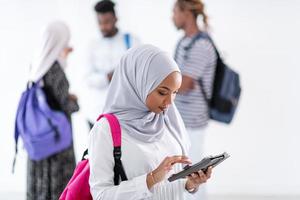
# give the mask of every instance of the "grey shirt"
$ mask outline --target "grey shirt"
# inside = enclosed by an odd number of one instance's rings
[[[178,94],[175,100],[175,103],[180,113],[187,128],[198,128],[205,127],[207,124],[209,119],[209,115],[208,113],[209,109],[206,101],[202,93],[199,85],[198,80],[201,79],[204,87],[204,91],[208,96],[209,99],[212,94],[214,74],[216,65],[216,61],[217,57],[214,48],[209,40],[204,38],[198,39],[188,52],[187,56],[185,58],[186,51],[184,48],[190,44],[192,37],[185,37],[180,40],[181,41],[178,46],[177,55],[175,59],[183,75],[188,76],[194,79],[195,87],[191,90],[186,93],[182,94]]]

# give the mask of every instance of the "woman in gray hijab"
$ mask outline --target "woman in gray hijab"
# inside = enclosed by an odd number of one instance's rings
[[[180,200],[184,199],[184,194],[196,192],[200,184],[207,181],[211,174],[211,167],[206,174],[201,171],[186,178],[169,183],[167,179],[170,175],[182,170],[182,164],[190,164],[191,162],[186,156],[190,143],[182,120],[173,102],[177,92],[181,84],[181,75],[178,67],[172,58],[156,47],[149,45],[143,45],[138,47],[130,49],[122,58],[119,65],[115,71],[108,93],[104,109],[104,113],[113,113],[118,119],[120,123],[122,132],[122,161],[128,180],[121,182],[119,186],[114,186],[114,170],[113,145],[109,125],[106,119],[99,120],[94,126],[89,136],[89,147],[90,177],[89,182],[93,199],[130,199],[134,200],[145,199],[150,199],[157,200],[161,199]]]
[[[75,95],[69,93],[69,82],[65,73],[66,63],[68,56],[72,49],[69,45],[70,35],[70,31],[68,27],[64,22],[59,21],[55,21],[46,25],[43,31],[34,56],[32,62],[28,82],[35,82],[42,80],[43,85],[42,88],[46,96],[47,102],[52,110],[57,110],[63,112],[68,118],[71,124],[71,115],[79,110],[79,106]],[[75,168],[75,159],[73,143],[67,148],[49,157],[39,161],[32,160],[28,158],[27,171],[27,185],[26,200],[57,200],[70,179]]]

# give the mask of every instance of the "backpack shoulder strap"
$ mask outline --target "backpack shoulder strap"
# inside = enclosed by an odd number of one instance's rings
[[[124,40],[126,47],[126,49],[129,49],[131,46],[131,38],[129,33],[125,33],[124,36]]]
[[[209,34],[201,32],[200,32],[197,37],[197,39],[204,38],[209,40],[213,47],[216,53],[217,57],[217,59],[221,59],[220,54],[213,40],[209,35]]]
[[[98,122],[102,117],[106,118],[108,120],[111,131],[111,132],[113,143],[114,148],[121,148],[121,130],[119,122],[115,115],[111,114],[101,114],[97,119]],[[88,153],[88,149],[86,149],[83,154],[82,159],[83,161],[85,158],[85,157]]]
[[[12,173],[14,173],[14,172],[16,161],[18,150],[18,144],[19,132],[16,121],[15,123],[15,132],[14,136],[15,142],[15,153],[13,158],[12,169]]]
[[[196,41],[198,41],[200,39],[205,39],[209,40],[213,47],[216,53],[217,57],[217,59],[221,59],[219,52],[217,49],[217,48],[211,37],[205,32],[200,32],[198,33],[193,37],[191,41],[188,45],[188,46],[185,47],[185,54],[188,54],[188,51],[192,48]]]
[[[179,47],[185,37],[182,37],[178,42],[176,46],[174,57],[175,60],[177,60],[178,55]]]
[[[116,116],[112,114],[103,114],[98,117],[97,121],[104,117],[108,120],[110,126],[112,137],[114,149],[113,150],[113,154],[115,163],[114,170],[114,183],[115,185],[119,185],[120,181],[120,177],[122,181],[127,180],[128,180],[123,167],[121,160],[121,128],[118,120]]]
[[[20,134],[17,121],[18,115],[22,113],[17,112],[26,106],[26,104],[28,97],[28,93],[30,89],[31,89],[33,85],[38,84],[41,82],[39,81],[36,83],[32,82],[28,82],[26,86],[26,90],[22,93],[21,100],[19,103],[16,116],[15,123],[15,131],[14,135],[15,145],[15,152],[13,160],[12,169],[12,173],[14,173],[14,172],[16,161],[17,156],[18,152],[18,139]]]
[[[111,114],[102,114],[98,117],[97,121],[104,117],[108,120],[110,126],[113,142],[113,146],[116,147],[121,147],[121,130],[119,122],[115,115]]]
[[[204,33],[200,32],[196,34],[191,40],[189,44],[185,47],[185,51],[189,51],[193,46],[196,42],[198,40],[202,38],[204,38],[203,34]]]
[[[185,48],[185,59],[187,59],[188,53],[188,52],[193,46],[196,42],[197,41],[201,39],[205,39],[209,40],[209,41],[212,45],[215,51],[217,56],[217,60],[221,59],[218,51],[213,41],[207,33],[203,32],[199,32],[194,36],[189,44]],[[200,86],[200,90],[208,107],[209,107],[210,103],[210,100],[204,90],[204,85],[202,79],[199,79],[198,82]]]

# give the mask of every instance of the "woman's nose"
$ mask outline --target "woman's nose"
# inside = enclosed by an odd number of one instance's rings
[[[172,95],[168,95],[166,99],[165,100],[165,105],[167,106],[171,104],[172,104],[172,103],[174,99],[173,99]]]

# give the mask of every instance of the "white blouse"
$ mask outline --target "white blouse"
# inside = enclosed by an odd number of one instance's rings
[[[117,67],[119,63],[121,58],[127,50],[126,43],[124,37],[124,33],[118,30],[118,33],[112,37],[99,37],[91,40],[87,50],[87,56],[85,66],[85,72],[84,79],[86,82],[85,86],[85,90],[82,96],[83,108],[85,113],[88,120],[94,123],[97,118],[99,114],[103,109],[107,93],[109,82],[107,78],[107,74],[113,71]],[[134,35],[130,33],[130,42],[132,47],[136,46],[140,44],[140,40]]]
[[[146,181],[147,174],[156,168],[163,160],[167,156],[182,155],[182,151],[179,144],[166,127],[165,129],[165,133],[159,141],[151,143],[145,143],[135,139],[128,135],[122,128],[122,144],[121,148],[122,152],[122,158],[121,158],[128,181],[122,181],[119,186],[114,186],[113,178],[114,174],[113,169],[114,165],[113,152],[113,146],[110,128],[108,122],[104,117],[101,120],[97,122],[91,131],[89,137],[89,145],[88,149],[89,153],[90,175],[89,181],[91,193],[94,200],[140,200],[144,199],[159,200],[183,200],[186,192],[185,187],[186,179],[178,180],[170,183],[167,179],[170,175],[181,170],[183,165],[179,164],[175,164],[165,180],[153,186],[151,190],[148,189]]]

